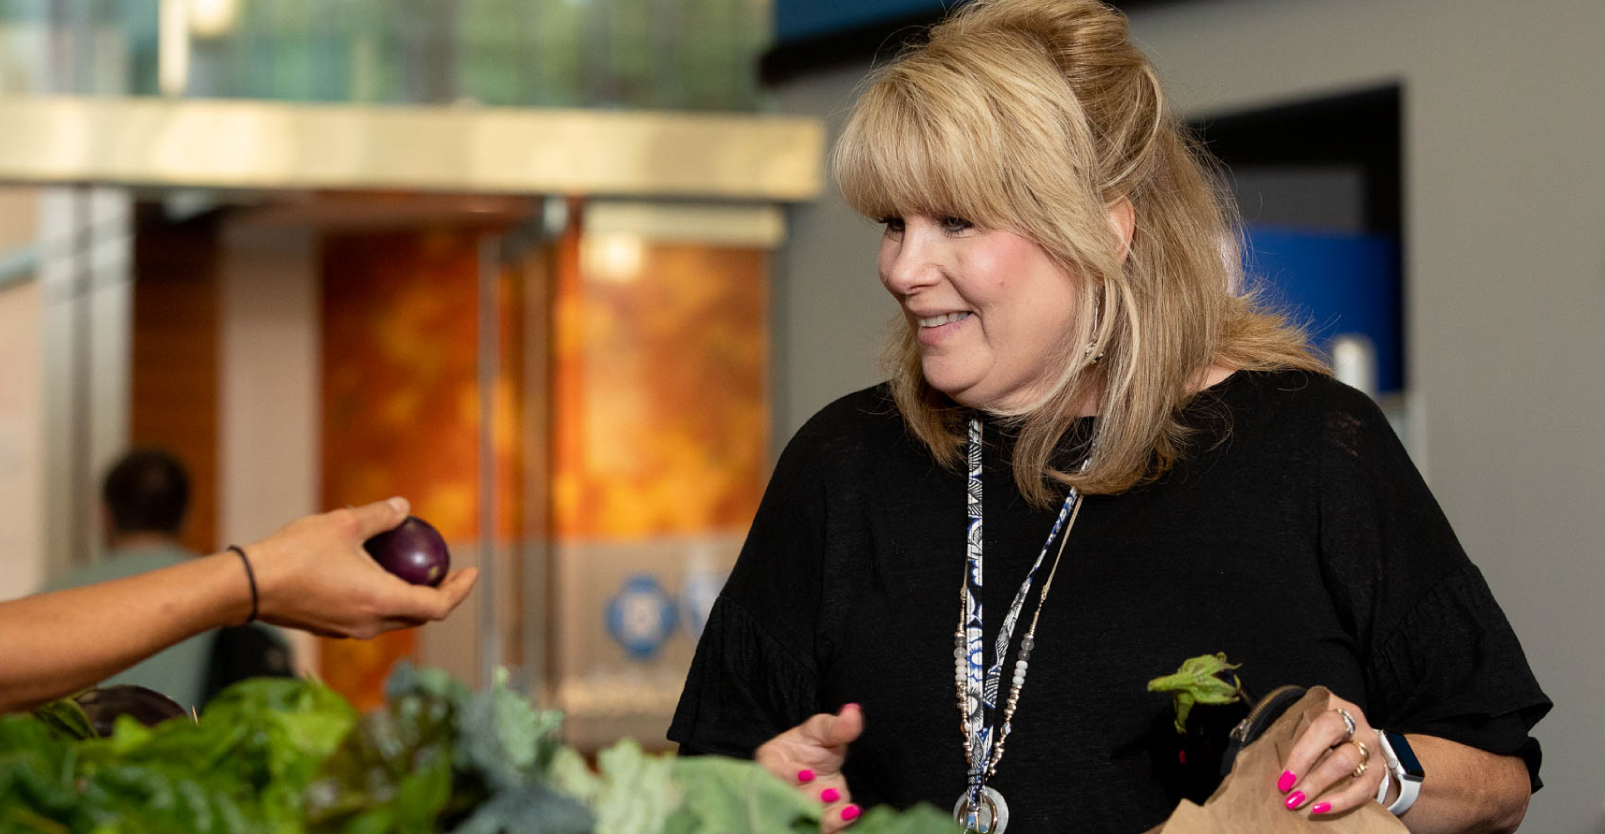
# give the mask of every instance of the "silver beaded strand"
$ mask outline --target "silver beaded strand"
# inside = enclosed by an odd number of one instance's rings
[[[988,778],[994,777],[999,762],[1003,755],[1005,743],[1012,729],[1012,718],[1017,708],[1029,666],[1029,658],[1035,646],[1035,633],[1042,609],[1070,534],[1080,510],[1081,502],[1077,501],[1067,524],[1048,577],[1041,589],[1037,605],[1028,629],[1023,638],[1016,662],[1004,713],[1004,720],[987,769]]]
[[[1029,668],[1029,659],[1035,647],[1035,633],[1046,598],[1081,506],[1080,495],[1072,488],[1044,548],[1051,545],[1053,536],[1063,533],[1046,581],[1042,585],[1033,615],[1016,660],[1001,728],[994,724],[998,738],[988,739],[992,729],[979,726],[979,711],[997,702],[984,696],[986,691],[997,692],[989,679],[988,686],[977,692],[978,682],[971,679],[972,667],[968,629],[974,628],[980,638],[979,598],[973,600],[976,607],[972,624],[971,597],[980,590],[981,554],[980,550],[981,496],[980,423],[972,418],[969,429],[969,455],[970,481],[968,487],[970,531],[967,541],[969,566],[960,590],[960,616],[954,636],[955,694],[964,738],[967,764],[971,775],[970,787],[955,809],[955,817],[965,828],[975,827],[975,809],[983,791],[1002,816],[995,820],[999,834],[1006,823],[1007,809],[1000,794],[984,782],[995,776]],[[1032,580],[1045,555],[1044,551],[1032,567],[1010,609],[996,643],[997,665],[1002,663],[1015,617],[1031,588]],[[983,702],[971,711],[970,701],[978,696]],[[1079,470],[1084,473],[1091,464],[1090,454]],[[975,588],[971,586],[970,570],[975,572]]]

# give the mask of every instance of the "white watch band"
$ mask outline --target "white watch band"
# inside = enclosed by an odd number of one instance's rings
[[[1376,732],[1389,774],[1385,776],[1382,790],[1378,796],[1378,803],[1384,801],[1389,781],[1388,775],[1392,776],[1391,780],[1399,785],[1399,797],[1386,809],[1395,816],[1402,815],[1412,807],[1418,796],[1420,786],[1419,782],[1405,778],[1404,769],[1385,732],[1379,729]]]

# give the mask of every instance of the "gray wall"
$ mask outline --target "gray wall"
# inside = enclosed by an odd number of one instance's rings
[[[836,398],[885,379],[879,365],[883,337],[897,313],[897,305],[880,285],[875,264],[881,227],[843,207],[832,176],[825,194],[814,203],[793,205],[788,211],[787,244],[777,251],[773,261],[774,415],[773,442],[778,450],[812,414]],[[777,97],[781,111],[825,118],[829,144],[834,145],[867,67],[816,75],[780,88]]]
[[[1397,81],[1404,86],[1406,274],[1412,450],[1461,538],[1500,598],[1557,710],[1536,731],[1546,749],[1545,790],[1535,798],[1524,831],[1605,833],[1605,785],[1596,756],[1605,749],[1605,605],[1605,446],[1595,427],[1605,410],[1605,49],[1605,4],[1597,0],[1344,0],[1239,0],[1151,6],[1133,14],[1133,31],[1158,65],[1183,113],[1196,114],[1245,109]],[[878,379],[876,340],[893,308],[874,278],[875,227],[853,218],[832,197],[793,212],[790,244],[776,259],[776,437],[781,443],[813,412],[833,398]],[[860,74],[845,71],[793,83],[779,92],[782,110],[840,117]]]

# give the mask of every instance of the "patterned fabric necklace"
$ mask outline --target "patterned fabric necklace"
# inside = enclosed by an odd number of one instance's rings
[[[969,770],[968,787],[955,806],[954,819],[967,830],[988,834],[1002,834],[1008,822],[1008,807],[1000,792],[984,783],[996,773],[1027,672],[1041,610],[1080,508],[1080,495],[1072,487],[1039,554],[1017,592],[999,630],[994,646],[994,659],[990,668],[984,668],[984,639],[981,594],[983,586],[982,475],[981,422],[973,417],[968,426],[967,537],[967,567],[962,585],[959,627],[955,634],[955,687]],[[1018,618],[1033,586],[1034,579],[1055,539],[1061,543],[1037,601],[1035,611],[1021,645],[1000,727],[995,720],[1002,668]],[[1090,455],[1080,469],[1084,472],[1090,464]]]

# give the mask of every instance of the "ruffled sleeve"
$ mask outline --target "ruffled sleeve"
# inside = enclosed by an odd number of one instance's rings
[[[667,737],[682,745],[682,752],[750,758],[760,744],[803,721],[815,712],[815,676],[812,667],[772,637],[741,604],[725,596],[716,601],[700,642]]]
[[[1541,748],[1528,732],[1552,707],[1528,666],[1519,643],[1477,567],[1468,563],[1460,570],[1444,578],[1416,604],[1390,634],[1379,641],[1368,666],[1371,687],[1379,703],[1386,705],[1387,728],[1439,737],[1498,754],[1520,756],[1526,762],[1534,790],[1540,787]]]
[[[1432,735],[1497,754],[1522,756],[1537,790],[1541,748],[1528,732],[1552,706],[1532,673],[1518,639],[1479,570],[1468,559],[1441,510],[1380,410],[1366,397],[1350,391],[1325,416],[1320,505],[1323,569],[1339,615],[1354,638],[1366,670],[1368,716],[1373,725],[1395,731]]]
[[[817,713],[818,649],[825,540],[825,469],[829,467],[828,430],[817,416],[794,437],[780,457],[736,564],[704,627],[668,736],[688,753],[709,753],[750,758],[759,745]]]

